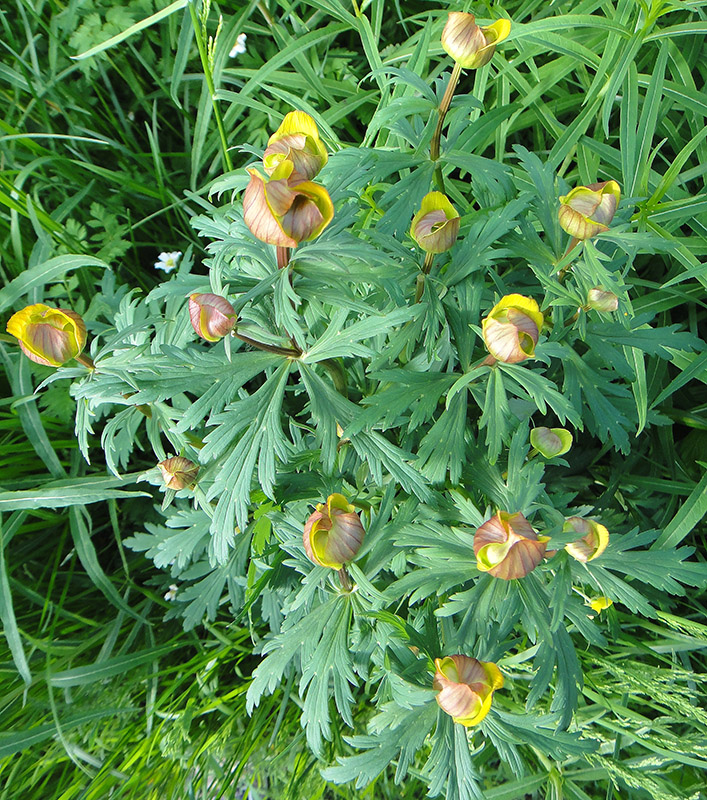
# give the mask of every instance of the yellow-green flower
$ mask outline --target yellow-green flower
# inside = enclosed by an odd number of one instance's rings
[[[248,169],[251,179],[246,188],[243,201],[244,217],[246,224],[255,236],[266,243],[284,247],[296,247],[298,243],[316,238],[333,219],[334,211],[332,201],[326,189],[308,180],[291,187],[288,180],[295,167],[291,161],[285,160],[274,170],[270,179],[263,176],[255,169]]]
[[[560,197],[559,222],[562,229],[577,240],[585,240],[608,230],[620,200],[620,186],[615,180],[586,185],[573,188],[567,195]]]
[[[507,19],[499,19],[491,25],[486,27],[481,27],[476,24],[474,15],[462,12],[450,12],[441,39],[443,49],[464,69],[475,69],[483,66],[489,62],[493,56],[497,44],[506,39],[510,33],[512,23]]]
[[[474,536],[473,548],[477,559],[477,568],[483,572],[487,572],[494,577],[506,580],[522,578],[538,566],[544,555],[549,537],[538,535],[523,514],[519,512],[512,514],[499,510],[497,514],[478,528]]]
[[[412,237],[425,252],[437,254],[447,251],[452,247],[458,235],[460,221],[460,217],[446,196],[442,192],[434,191],[427,194],[422,200],[420,209],[413,218],[410,232]]]
[[[494,307],[482,323],[483,338],[490,354],[499,361],[507,363],[517,363],[534,356],[535,349],[544,320],[537,303],[534,299],[517,294],[511,294],[503,297]]]
[[[563,529],[564,534],[573,531],[582,537],[577,541],[565,546],[565,550],[575,559],[585,563],[594,559],[601,555],[607,547],[609,540],[609,533],[606,527],[592,519],[581,518],[576,516],[567,519],[564,524]]]
[[[328,497],[326,504],[319,503],[305,524],[303,536],[304,547],[308,557],[315,564],[338,570],[347,562],[351,561],[357,553],[363,541],[365,532],[360,519],[354,508],[343,495],[336,493]]]
[[[602,611],[607,609],[613,605],[613,600],[607,597],[603,596],[599,596],[591,600],[589,604],[593,611],[598,614]]]
[[[271,175],[283,161],[291,161],[293,168],[288,180],[291,187],[315,177],[328,160],[328,155],[325,147],[319,136],[318,128],[312,117],[302,111],[294,111],[287,114],[276,132],[270,138],[262,160],[266,174]]]
[[[589,290],[587,298],[587,305],[592,309],[607,313],[617,311],[619,302],[618,298],[614,293],[604,290],[599,287],[596,287]]]
[[[480,723],[488,713],[491,707],[493,692],[503,686],[504,680],[502,674],[494,662],[484,662],[462,655],[455,655],[434,660],[436,669],[432,687],[439,692],[435,698],[441,709],[452,717],[454,721],[466,727],[471,727]]]
[[[573,439],[571,432],[563,428],[557,428],[537,427],[530,431],[530,443],[542,456],[549,459],[563,455],[569,451],[572,445]]]
[[[40,364],[57,367],[78,356],[83,350],[86,340],[86,328],[83,320],[78,314],[71,310],[55,308],[40,303],[28,306],[14,314],[7,323],[7,331],[18,339],[21,350],[33,361]]]

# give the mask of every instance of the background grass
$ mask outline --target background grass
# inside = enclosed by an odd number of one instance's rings
[[[185,634],[176,622],[162,623],[168,579],[119,545],[153,513],[149,499],[102,499],[83,507],[3,509],[0,578],[3,625],[10,649],[0,651],[0,798],[153,798],[284,797],[422,797],[424,785],[415,779],[398,788],[387,773],[364,793],[325,784],[304,744],[296,698],[286,691],[264,700],[251,718],[245,714],[245,692],[255,661],[249,651],[264,629],[257,618],[235,627],[225,608],[216,623]],[[78,252],[109,262],[119,282],[146,291],[163,277],[151,266],[161,250],[203,249],[190,224],[212,182],[224,172],[223,152],[188,10],[180,10],[90,60],[70,59],[158,10],[151,2],[15,0],[0,12],[0,90],[5,111],[0,126],[0,270],[5,282],[53,256]],[[488,111],[463,135],[476,154],[504,161],[518,144],[546,159],[569,184],[587,182],[601,163],[607,178],[623,174],[623,193],[635,200],[637,229],[661,237],[673,250],[636,255],[637,310],[657,311],[662,323],[681,322],[697,333],[705,318],[707,191],[705,3],[542,3],[529,1],[504,6],[516,25],[497,80],[480,71],[463,79]],[[327,0],[301,2],[225,3],[212,7],[207,26],[212,36],[224,14],[214,58],[214,80],[234,167],[243,166],[275,126],[279,115],[295,105],[315,115],[332,149],[360,142],[375,114],[380,124],[368,143],[394,148],[406,145],[396,115],[396,101],[415,92],[383,69],[432,58],[430,80],[436,88],[445,64],[438,38],[447,8],[424,2],[374,0],[358,15],[354,5]],[[694,678],[705,670],[704,597],[691,596],[668,606],[657,624],[614,609],[609,613],[615,648],[600,661],[587,655],[586,718],[603,733],[605,745],[591,767],[579,761],[559,770],[538,754],[535,773],[520,781],[502,772],[487,794],[490,800],[521,798],[697,797],[705,788],[704,688]],[[667,535],[702,549],[707,488],[703,475],[707,440],[706,361],[698,355],[691,364],[658,362],[644,378],[645,393],[665,417],[643,433],[627,459],[591,443],[574,466],[600,496],[600,507],[632,516],[640,526],[665,528],[685,508]],[[73,401],[62,383],[33,396],[33,387],[51,371],[15,359],[12,343],[0,343],[4,372],[0,424],[0,490],[39,490],[51,480],[104,474],[98,451],[90,468],[78,457],[73,431]],[[28,299],[52,298],[83,311],[95,302],[98,271],[88,267]],[[248,34],[247,54],[229,60],[228,54],[239,31]],[[490,750],[478,758],[496,769]],[[19,651],[27,658],[24,682]]]

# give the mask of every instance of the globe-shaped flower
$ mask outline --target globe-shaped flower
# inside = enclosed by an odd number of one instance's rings
[[[499,361],[507,363],[518,363],[534,356],[535,349],[544,320],[537,303],[534,299],[517,294],[511,294],[503,297],[494,307],[482,323],[483,338],[489,353]]]
[[[530,443],[542,456],[549,459],[563,455],[569,451],[572,445],[573,439],[571,432],[563,428],[557,428],[537,427],[530,431]]]
[[[619,303],[618,298],[614,293],[596,287],[589,290],[587,298],[587,305],[592,309],[607,313],[617,311]]]
[[[496,664],[461,655],[455,655],[434,660],[436,669],[432,687],[439,691],[436,699],[441,709],[452,717],[454,721],[467,727],[475,726],[484,719],[491,707],[493,692],[503,686],[503,676]]]
[[[80,355],[86,342],[86,329],[83,319],[72,310],[53,308],[40,303],[28,306],[14,314],[7,323],[7,331],[18,339],[21,350],[33,361],[40,364],[57,367]]]
[[[180,490],[193,487],[195,483],[198,473],[198,466],[188,459],[182,456],[175,456],[162,461],[158,465],[166,488],[176,490]]]
[[[262,160],[266,174],[271,175],[283,161],[291,161],[293,168],[288,179],[290,186],[312,180],[327,162],[328,156],[326,149],[320,138],[317,126],[312,117],[302,111],[294,111],[287,114],[276,132],[270,138]]]
[[[496,45],[508,37],[511,27],[510,21],[506,19],[499,19],[490,26],[482,27],[476,25],[474,14],[460,12],[450,12],[441,39],[443,49],[464,69],[475,69],[483,66],[489,62],[495,53]]]
[[[446,196],[442,192],[434,191],[427,194],[422,200],[420,209],[413,218],[410,232],[412,237],[425,252],[437,254],[447,251],[452,247],[458,235],[460,221],[460,217]]]
[[[544,556],[549,536],[538,536],[525,516],[520,512],[512,514],[499,510],[498,513],[478,528],[474,536],[474,550],[477,560],[477,568],[483,572],[487,572],[494,577],[506,580],[522,578],[538,566]]]
[[[216,342],[232,331],[236,327],[237,316],[231,304],[224,297],[210,293],[195,294],[190,295],[189,302],[189,313],[192,326],[198,335],[210,342]]]
[[[609,540],[609,533],[606,527],[592,519],[581,518],[576,516],[567,519],[564,524],[563,529],[564,534],[573,531],[582,536],[579,540],[565,546],[565,550],[575,559],[585,563],[594,559],[601,555],[607,547]]]
[[[620,187],[616,181],[612,180],[574,188],[566,195],[560,197],[559,222],[561,227],[571,236],[578,240],[585,240],[609,229],[609,224],[613,218],[620,199]]]
[[[307,555],[313,563],[337,570],[355,557],[363,541],[365,532],[359,517],[354,508],[343,495],[334,493],[328,497],[326,504],[318,504],[315,511],[310,516],[305,524],[303,536],[304,547]]]

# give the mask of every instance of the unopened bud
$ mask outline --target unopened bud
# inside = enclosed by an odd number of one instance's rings
[[[442,192],[434,191],[426,194],[421,203],[421,208],[413,218],[410,232],[412,237],[425,252],[437,254],[447,251],[452,247],[458,235],[460,220],[459,216],[446,196]]]
[[[443,49],[464,69],[475,69],[483,66],[491,60],[495,51],[496,45],[508,37],[511,27],[510,20],[500,19],[488,27],[480,27],[476,24],[474,14],[459,12],[450,12],[441,39]]]
[[[325,147],[320,138],[316,124],[311,116],[301,111],[295,111],[287,114],[276,132],[270,138],[262,161],[267,174],[271,175],[283,161],[291,161],[293,168],[288,180],[291,187],[315,177],[328,160],[328,155]]]
[[[365,532],[359,517],[354,508],[342,494],[333,494],[328,497],[326,504],[318,504],[315,511],[310,516],[305,524],[303,538],[304,548],[309,559],[315,564],[338,570],[355,557],[363,541]]]
[[[586,185],[573,188],[566,196],[560,196],[559,222],[564,231],[576,239],[585,240],[608,230],[620,200],[620,186],[615,180]]]
[[[216,342],[232,331],[236,327],[237,316],[230,302],[221,296],[210,293],[192,294],[189,299],[189,313],[192,326],[198,335],[210,342]]]
[[[556,428],[538,427],[530,431],[530,441],[532,446],[544,457],[549,459],[563,455],[569,451],[572,445],[573,439],[572,434],[568,430],[561,428]]]
[[[617,296],[611,292],[602,289],[597,287],[589,290],[587,300],[587,305],[592,309],[603,312],[613,312],[617,310],[619,302]]]
[[[274,170],[270,180],[260,175],[256,169],[248,169],[251,177],[243,198],[244,221],[251,231],[259,240],[281,247],[296,247],[298,243],[316,238],[333,219],[334,211],[332,202],[327,190],[309,180],[290,187],[288,180],[294,168],[293,162],[285,160]]]
[[[607,528],[594,520],[577,517],[571,517],[566,520],[563,527],[563,533],[575,532],[582,537],[577,541],[565,546],[566,551],[577,560],[585,563],[594,559],[601,555],[608,545],[609,535]]]
[[[58,367],[81,354],[86,341],[86,328],[83,320],[78,314],[71,310],[55,308],[40,303],[28,306],[12,315],[7,324],[7,332],[17,338],[21,349],[32,361],[43,365]]]
[[[483,339],[490,354],[499,361],[507,363],[518,363],[534,356],[535,349],[544,320],[537,303],[534,299],[517,294],[512,294],[503,297],[482,322]]]
[[[549,536],[538,536],[527,519],[520,512],[512,514],[500,510],[496,515],[479,527],[475,533],[473,546],[477,561],[477,568],[495,577],[507,580],[522,578],[538,566],[544,556]]]
[[[180,490],[193,487],[195,483],[198,473],[198,466],[191,461],[181,456],[174,456],[163,461],[158,464],[166,488],[176,490]]]
[[[447,657],[435,659],[435,674],[432,687],[439,692],[436,697],[437,702],[442,710],[451,716],[455,722],[467,727],[475,726],[484,719],[491,707],[493,692],[503,686],[504,681],[503,676],[495,663],[482,661],[462,655],[455,655]]]

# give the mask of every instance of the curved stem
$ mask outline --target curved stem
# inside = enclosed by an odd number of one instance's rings
[[[327,371],[332,379],[336,391],[348,399],[348,388],[345,371],[340,363],[334,359],[325,359],[319,362]]]
[[[281,347],[260,342],[238,332],[234,331],[232,335],[245,343],[257,348],[271,353],[293,358],[299,358],[301,355],[301,350],[297,349]]]
[[[430,150],[430,157],[433,162],[438,162],[440,155],[441,136],[445,118],[451,104],[452,99],[461,74],[461,65],[456,61],[453,69],[442,100],[438,110],[438,121],[431,141]],[[435,179],[440,191],[444,192],[444,182],[440,163],[436,163],[434,175]]]
[[[95,370],[95,364],[92,358],[85,354],[81,353],[75,357],[76,361],[77,361],[84,366],[91,370]]]
[[[428,275],[431,269],[434,259],[434,254],[427,251],[423,265],[421,269],[421,273],[417,276],[416,287],[415,303],[420,302],[424,289],[426,275]]]

